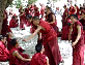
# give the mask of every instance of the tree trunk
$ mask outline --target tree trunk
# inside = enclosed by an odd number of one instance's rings
[[[11,4],[13,0],[0,0],[0,35],[1,33],[2,27],[4,16],[4,12],[7,7]]]

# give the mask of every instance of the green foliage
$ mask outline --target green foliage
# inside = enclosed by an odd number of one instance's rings
[[[38,0],[28,0],[28,3],[29,5],[34,3]]]
[[[52,1],[57,2],[59,0],[54,0]]]
[[[19,8],[22,4],[21,0],[16,0],[14,4],[12,5],[16,5],[16,8]]]

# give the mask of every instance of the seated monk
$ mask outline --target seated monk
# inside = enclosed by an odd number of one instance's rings
[[[3,62],[8,60],[9,58],[9,52],[7,48],[5,43],[6,41],[5,36],[4,38],[1,34],[0,37],[0,61],[2,61]]]
[[[30,65],[49,65],[49,60],[47,56],[43,54],[44,50],[44,48],[41,43],[38,43],[35,48],[37,53],[35,54],[34,55],[32,58]]]
[[[16,39],[12,39],[10,43],[11,43],[12,47],[10,51],[9,64],[12,65],[29,65],[30,62],[28,61],[32,60],[28,58],[30,57],[26,54],[21,53],[19,49],[18,50],[19,46],[19,45]]]
[[[16,15],[13,15],[12,20],[11,18],[9,26],[10,28],[14,28],[18,27],[18,20]]]

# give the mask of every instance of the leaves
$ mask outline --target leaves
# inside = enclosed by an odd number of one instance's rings
[[[38,0],[28,0],[28,3],[29,5],[34,3]]]

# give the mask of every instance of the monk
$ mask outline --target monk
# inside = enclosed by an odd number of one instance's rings
[[[44,45],[43,47],[41,43],[38,43],[35,48],[35,49],[37,53],[33,55],[30,65],[50,65],[49,62],[49,60],[47,56],[45,55],[44,54],[44,50],[45,52]]]
[[[8,34],[6,33],[11,33],[12,32],[8,25],[8,23],[7,19],[8,19],[7,13],[8,12],[4,11],[4,18],[2,26],[1,34],[4,35]]]
[[[70,18],[72,22],[70,29],[70,33],[68,34],[70,34],[69,39],[72,39],[72,43],[73,51],[73,65],[84,65],[84,38],[83,31],[83,27],[79,21],[77,15],[74,15],[74,14],[70,16]]]
[[[64,9],[65,9],[62,17],[62,21],[63,27],[66,25],[66,21],[69,14],[68,13],[68,9],[66,5],[64,5]]]
[[[10,28],[14,28],[18,27],[18,20],[16,15],[17,14],[13,15],[12,19],[10,21],[9,26]]]
[[[35,4],[34,9],[34,16],[40,17],[39,16],[40,14],[37,6]]]
[[[5,62],[3,61],[8,61],[9,57],[9,52],[6,46],[6,42],[5,44],[6,40],[1,34],[0,36],[0,61]]]
[[[46,6],[46,21],[52,26],[56,33],[58,33],[58,29],[57,24],[56,17],[52,11],[50,7]]]
[[[26,15],[26,10],[25,12],[22,8],[22,5],[19,10],[20,14],[20,29],[22,29],[22,30],[26,28],[23,26],[27,24]]]
[[[80,21],[83,26],[84,36],[84,44],[85,42],[85,11],[83,9]]]
[[[44,16],[45,10],[45,6],[44,5],[40,3],[41,8],[40,12],[41,16],[42,19]]]
[[[76,7],[75,7],[71,5],[69,9],[69,15],[73,14],[77,14],[77,10]]]
[[[10,43],[11,43],[12,47],[10,51],[9,62],[10,65],[29,65],[29,61],[30,61],[32,60],[28,58],[30,57],[26,54],[21,53],[18,49],[19,47],[19,45],[16,39],[12,39]]]
[[[27,41],[31,39],[37,34],[39,33],[37,32],[41,32],[42,38],[42,45],[44,45],[45,49],[44,55],[45,54],[49,59],[49,61],[50,65],[58,65],[61,61],[61,57],[58,44],[57,40],[57,36],[55,31],[52,26],[50,26],[48,22],[41,20],[37,17],[33,17],[33,23],[36,27],[37,25],[37,28],[34,32],[29,38],[23,40]]]
[[[64,10],[65,8],[62,18],[62,25],[63,23],[62,28],[62,34],[61,39],[64,40],[68,40],[69,28],[68,24],[69,18],[68,19],[69,13],[68,9],[66,5],[64,5]]]

